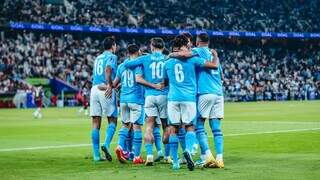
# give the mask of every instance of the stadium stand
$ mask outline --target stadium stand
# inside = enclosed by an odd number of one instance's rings
[[[264,1],[246,0],[231,1],[229,0],[205,0],[201,1],[191,0],[182,1],[174,0],[126,0],[122,1],[112,0],[57,0],[53,1],[43,0],[5,0],[1,6],[2,10],[0,15],[8,21],[16,21],[46,23],[92,25],[99,25],[117,27],[134,27],[187,29],[194,28],[218,30],[277,32],[320,32],[320,10],[319,12],[320,1],[292,0],[279,1],[275,0]]]
[[[189,0],[182,2],[175,0],[161,0],[147,1],[127,0],[121,1],[111,0],[107,1],[101,0],[5,0],[0,6],[1,10],[0,15],[0,56],[0,94],[13,94],[20,91],[29,91],[31,87],[22,80],[29,77],[50,78],[56,77],[77,88],[83,87],[91,78],[92,61],[101,50],[100,42],[106,34],[74,33],[55,33],[47,31],[19,31],[7,29],[6,25],[10,22],[31,22],[36,23],[82,25],[98,25],[114,27],[177,29],[209,29],[219,31],[250,31],[273,32],[320,32],[320,13],[317,9],[320,5],[320,1],[289,0],[281,1],[272,0],[268,1],[248,1],[210,0],[198,1]],[[320,99],[320,43],[316,40],[260,39],[220,37],[212,39],[213,47],[217,49],[224,69],[224,91],[226,100],[235,101],[270,100],[309,99]],[[121,34],[117,36],[119,63],[123,60],[126,54],[125,49],[129,43],[138,43],[143,51],[148,52],[148,43],[149,37],[138,35],[134,36]],[[166,47],[170,49],[170,42],[173,36],[165,36]],[[173,6],[176,11],[171,11]]]
[[[233,39],[212,39],[213,46],[219,50],[219,54],[224,70],[224,83],[226,100],[237,101],[268,100],[309,99],[315,99],[320,97],[320,46],[318,42],[312,42],[296,41],[290,42],[290,47],[286,47],[286,41],[282,40],[278,42],[274,42],[274,40],[248,40],[231,38]],[[3,80],[0,87],[1,92],[15,91],[20,87],[15,80],[30,77],[57,77],[64,80],[71,85],[81,88],[87,80],[91,80],[91,67],[94,59],[101,50],[100,42],[103,36],[89,35],[85,34],[81,35],[71,34],[45,34],[30,32],[6,32],[6,38],[1,39],[0,60],[2,75],[0,76]],[[128,43],[136,43],[140,45],[141,49],[148,51],[148,38],[128,37],[121,36],[122,40],[118,38],[118,49],[119,63],[125,56],[125,48]],[[167,39],[167,48],[169,45],[169,39]]]

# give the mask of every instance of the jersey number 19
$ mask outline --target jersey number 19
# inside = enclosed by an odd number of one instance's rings
[[[122,74],[123,82],[123,86],[126,87],[133,87],[134,83],[133,71],[129,70],[125,70]]]

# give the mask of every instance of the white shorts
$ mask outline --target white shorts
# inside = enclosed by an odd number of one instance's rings
[[[167,96],[163,95],[159,95],[157,96],[147,96],[145,99],[145,103],[144,107],[145,111],[147,117],[156,117],[157,124],[161,124],[161,122],[159,118],[164,119],[168,118],[167,117]]]
[[[98,85],[94,85],[91,89],[90,100],[90,116],[98,116],[103,117],[101,116],[112,117],[117,117],[117,113],[116,96],[114,90],[111,98],[106,98],[105,95],[105,91],[102,91],[98,89]]]
[[[131,123],[141,125],[143,125],[144,119],[145,113],[144,115],[143,105],[138,104],[134,103],[120,103],[120,108],[121,118],[123,123]]]
[[[224,117],[224,100],[223,96],[219,96],[214,94],[203,94],[205,95],[200,95],[198,99],[198,109],[199,113],[202,118],[210,118],[208,119],[216,118],[223,119]]]
[[[171,125],[189,124],[191,125],[195,123],[197,113],[196,110],[196,103],[194,102],[177,102],[169,101],[168,104],[167,108],[168,114],[168,123]]]

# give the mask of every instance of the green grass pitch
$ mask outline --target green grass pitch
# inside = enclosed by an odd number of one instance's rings
[[[152,167],[147,167],[143,165],[121,164],[114,159],[111,163],[105,162],[94,163],[91,156],[90,137],[91,121],[89,117],[79,116],[76,108],[53,108],[43,109],[43,119],[34,119],[32,115],[33,109],[0,109],[0,179],[122,179],[153,179],[157,180],[166,179],[197,179],[201,180],[212,179],[319,179],[320,175],[320,101],[304,102],[268,102],[246,103],[225,103],[225,118],[222,126],[225,139],[225,169],[197,169],[192,172],[188,171],[185,165],[178,171],[171,170],[171,166],[164,164],[156,164]],[[104,138],[105,122],[104,120],[101,136],[102,141]],[[210,142],[211,149],[213,149],[212,134],[209,130]],[[117,131],[112,146],[113,150],[117,141]],[[119,128],[122,123],[117,123]],[[144,148],[142,149],[145,156]]]

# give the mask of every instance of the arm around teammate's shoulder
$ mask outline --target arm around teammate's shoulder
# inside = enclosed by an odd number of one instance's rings
[[[129,68],[134,68],[143,64],[143,60],[145,56],[141,56],[137,58],[132,60],[129,60],[123,63],[124,67]]]

